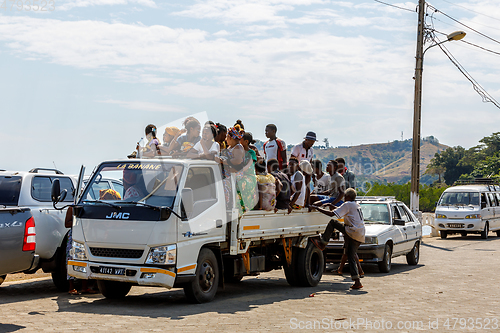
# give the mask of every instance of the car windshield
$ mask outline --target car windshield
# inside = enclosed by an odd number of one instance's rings
[[[389,210],[387,204],[380,203],[362,203],[360,204],[364,219],[365,223],[369,224],[373,223],[374,224],[386,224],[391,225],[390,218]]]
[[[441,197],[437,205],[443,206],[456,205],[479,205],[479,198],[480,194],[477,192],[445,192]]]
[[[0,205],[11,206],[17,206],[18,204],[19,197],[21,186],[22,177],[18,176],[0,176]]]
[[[118,162],[102,164],[91,179],[88,181],[80,202],[84,204],[99,204],[103,203],[112,204],[123,204],[140,202],[149,205],[161,207],[172,207],[178,189],[178,185],[183,168],[181,165],[165,162],[140,162],[134,162],[118,163]]]

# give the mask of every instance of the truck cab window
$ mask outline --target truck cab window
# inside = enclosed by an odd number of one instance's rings
[[[184,188],[190,188],[193,192],[193,213],[187,218],[193,218],[199,215],[217,202],[217,197],[214,173],[212,168],[206,167],[191,167],[188,173]]]

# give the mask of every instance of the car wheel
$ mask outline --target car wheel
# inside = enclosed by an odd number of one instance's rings
[[[420,250],[419,252],[420,243],[421,242],[417,241],[411,251],[406,255],[407,263],[410,265],[417,265],[419,260],[419,256]]]
[[[112,299],[116,299],[123,298],[127,295],[130,290],[132,286],[130,283],[121,282],[117,281],[97,280],[97,284],[100,292],[107,298]]]
[[[3,283],[6,277],[6,275],[2,275],[1,277],[0,275],[0,285]]]
[[[500,230],[496,231],[497,238],[498,237],[500,237]]]
[[[482,239],[486,239],[488,238],[489,228],[489,223],[487,222],[486,221],[484,229],[481,233],[481,237]]]
[[[390,245],[388,244],[385,245],[383,260],[380,262],[378,262],[379,271],[383,273],[387,273],[390,272],[391,267],[392,253],[392,249]]]
[[[448,232],[444,230],[440,231],[440,236],[442,239],[446,239],[448,235]]]
[[[51,274],[52,280],[57,289],[62,292],[67,292],[69,289],[69,284],[67,276],[67,265],[65,248],[63,245],[58,251],[56,255],[56,265],[55,269]],[[63,240],[63,244],[66,244],[67,240],[66,237],[64,242]]]
[[[196,276],[193,281],[188,284],[184,287],[184,292],[189,301],[193,303],[202,303],[211,301],[215,296],[219,282],[219,272],[217,260],[213,252],[207,248],[203,248],[200,252],[198,259],[196,270]]]
[[[467,232],[461,232],[460,235],[461,233],[461,237],[467,237]]]

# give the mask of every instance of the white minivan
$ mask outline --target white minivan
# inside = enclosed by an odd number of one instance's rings
[[[492,182],[485,180],[478,180],[467,182],[459,182],[457,186],[453,186],[445,190],[438,201],[435,213],[435,226],[440,233],[441,238],[445,238],[450,234],[460,234],[464,237],[471,233],[481,234],[481,238],[486,239],[490,231],[495,231],[500,238],[500,186]]]

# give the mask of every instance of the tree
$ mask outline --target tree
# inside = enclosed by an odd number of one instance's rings
[[[473,171],[474,168],[473,165],[466,163],[460,163],[462,159],[466,154],[466,150],[460,146],[455,147],[451,147],[445,150],[440,153],[436,153],[434,157],[431,161],[427,168],[434,168],[434,170],[442,170],[444,167],[444,179],[446,184],[451,185],[457,180],[459,179],[462,174],[467,174]]]
[[[328,150],[329,146],[329,143],[328,138],[324,138],[323,141],[325,144],[325,146]]]

